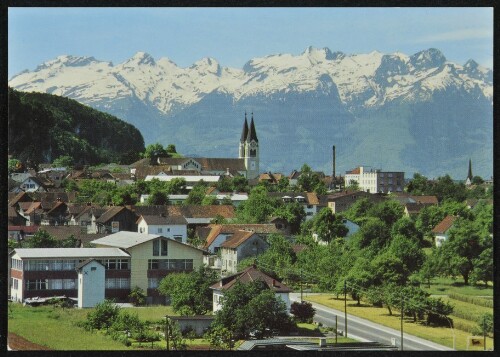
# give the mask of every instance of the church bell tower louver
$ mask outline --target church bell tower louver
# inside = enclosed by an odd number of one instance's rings
[[[245,119],[239,146],[239,158],[244,159],[245,165],[247,172],[247,179],[252,179],[258,177],[259,173],[259,145],[254,122],[253,113],[252,114],[250,126],[248,126],[247,116],[245,112]]]

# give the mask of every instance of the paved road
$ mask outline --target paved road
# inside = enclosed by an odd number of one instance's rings
[[[386,327],[358,317],[348,314],[347,319],[347,336],[362,341],[380,342],[386,344],[391,344],[391,339],[395,337],[397,346],[400,346],[401,331]],[[337,314],[338,330],[345,331],[344,318],[344,311],[335,310],[316,303],[312,303],[316,310],[315,321],[320,322],[325,326],[331,327],[335,327],[335,317]],[[452,350],[451,348],[428,341],[418,337],[404,333],[403,336],[403,349],[409,351],[440,350],[447,351]],[[290,301],[300,301],[300,293],[290,293]],[[450,341],[452,341],[452,332],[450,329]]]

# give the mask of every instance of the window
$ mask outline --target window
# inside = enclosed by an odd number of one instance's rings
[[[158,286],[158,278],[148,278],[148,288],[153,289],[157,288]]]
[[[151,270],[159,269],[159,260],[157,259],[149,259],[148,262],[148,269]]]
[[[159,253],[163,256],[167,256],[168,254],[168,241],[164,239],[162,240],[161,241],[161,253]]]
[[[159,249],[160,241],[161,240],[157,239],[153,241],[153,256],[159,256]]]
[[[63,283],[62,279],[53,279],[49,280],[49,289],[54,290],[62,289],[63,285]]]
[[[174,237],[173,237],[175,241],[180,242],[182,242],[182,236],[178,235],[174,235]]]
[[[63,287],[65,289],[75,289],[76,287],[76,279],[62,279]]]
[[[163,229],[162,228],[158,228],[157,231],[157,233],[163,233]]]
[[[47,290],[48,280],[46,279],[38,279],[36,280],[27,280],[25,284],[26,290]]]
[[[119,270],[128,270],[129,268],[129,260],[127,259],[117,259],[116,268]]]
[[[107,278],[105,283],[107,289],[129,289],[130,287],[130,279],[126,278]]]
[[[149,259],[148,262],[148,269],[153,270],[159,269],[164,270],[172,270],[183,271],[187,270],[188,271],[193,270],[193,259]]]

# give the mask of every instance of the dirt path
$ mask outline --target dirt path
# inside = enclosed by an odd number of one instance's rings
[[[8,343],[9,347],[13,350],[17,350],[21,351],[26,350],[34,351],[39,350],[51,350],[51,349],[45,346],[40,345],[33,343],[29,341],[24,338],[12,333],[8,333]]]

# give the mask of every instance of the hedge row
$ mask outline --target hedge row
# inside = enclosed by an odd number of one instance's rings
[[[464,302],[470,303],[476,305],[485,307],[489,308],[493,308],[493,299],[485,299],[477,297],[464,295],[455,293],[449,293],[448,295],[450,299],[452,299]]]

